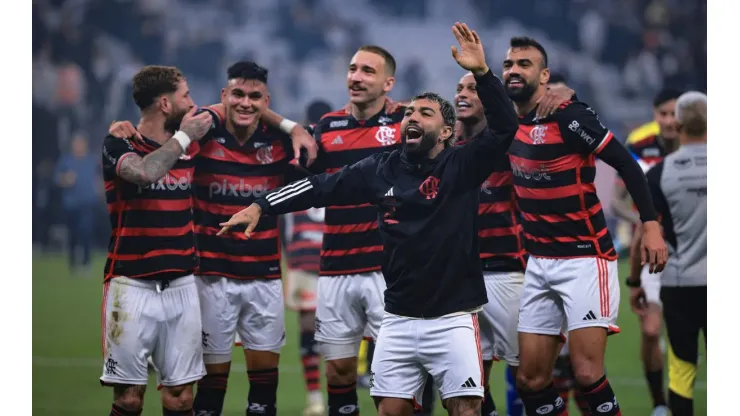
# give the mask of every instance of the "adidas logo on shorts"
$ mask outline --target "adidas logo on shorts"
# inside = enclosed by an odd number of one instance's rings
[[[466,388],[473,388],[477,387],[477,386],[473,380],[472,377],[469,377],[466,381],[466,382],[461,385],[461,387]]]

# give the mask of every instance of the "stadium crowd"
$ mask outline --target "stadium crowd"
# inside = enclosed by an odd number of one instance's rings
[[[558,334],[574,339],[561,353],[584,413],[622,414],[603,370],[603,349],[589,349],[620,329],[615,324],[618,301],[617,253],[628,246],[632,260],[658,274],[665,264],[666,245],[656,222],[660,219],[671,254],[677,254],[674,226],[698,231],[695,218],[673,210],[670,167],[661,158],[706,171],[706,95],[681,92],[706,89],[706,40],[701,30],[677,31],[690,15],[707,11],[692,2],[643,1],[615,2],[563,1],[561,7],[509,10],[481,1],[358,1],[348,13],[346,3],[331,1],[230,2],[50,0],[34,3],[34,126],[34,216],[47,219],[34,228],[34,241],[43,250],[66,250],[74,274],[89,276],[91,253],[108,244],[106,303],[113,311],[121,292],[146,300],[158,292],[173,310],[203,310],[202,348],[185,364],[141,340],[162,378],[164,415],[221,413],[234,337],[243,341],[251,385],[246,414],[276,414],[277,355],[287,335],[281,325],[283,300],[279,257],[276,231],[286,232],[289,286],[285,302],[301,312],[301,350],[308,392],[318,390],[318,356],[327,361],[328,414],[357,414],[357,349],[363,336],[378,342],[367,382],[381,415],[407,414],[418,399],[429,413],[435,387],[452,416],[482,411],[494,415],[487,379],[491,359],[506,360],[526,410],[540,414],[566,414],[568,390],[547,383],[562,362],[543,366]],[[507,224],[506,236],[527,239],[506,254],[489,252],[483,235],[504,238],[503,228],[479,229],[488,302],[499,294],[503,272],[516,292],[524,278],[524,293],[495,304],[474,300],[474,281],[453,290],[444,264],[468,264],[443,243],[428,250],[448,253],[437,268],[417,262],[421,246],[411,242],[425,227],[399,232],[397,225],[411,219],[400,195],[415,175],[395,176],[384,196],[365,171],[399,175],[394,163],[433,174],[414,186],[428,200],[446,200],[444,184],[461,180],[435,170],[444,165],[484,187],[445,201],[454,212],[504,182],[510,163],[484,165],[482,157],[509,149],[516,179],[508,191],[524,221]],[[677,339],[678,304],[694,294],[684,287],[706,286],[706,279],[682,284],[681,277],[707,256],[705,248],[680,252],[697,260],[691,264],[672,264],[669,288],[660,292],[670,339],[669,362],[695,372],[696,352],[684,345],[707,325],[699,319]],[[475,332],[478,360],[458,362],[454,371],[434,367],[443,359],[406,356],[402,346],[413,342],[396,329],[420,319],[419,330],[454,327],[462,339]],[[575,184],[590,193],[579,208],[567,208],[567,196],[541,196],[540,179],[556,171],[534,171],[530,161],[546,161],[537,146],[555,139],[570,160],[583,160]],[[545,307],[540,294],[577,290],[566,282],[558,289],[546,289],[534,281],[569,272],[570,266],[599,275],[600,314],[587,299],[596,293],[581,289],[560,308],[564,322],[548,323],[525,311]],[[109,331],[102,383],[115,386],[112,415],[137,414],[139,363],[114,361],[128,352]],[[637,214],[637,234],[631,242],[615,239],[610,197],[600,204],[594,154],[617,171]],[[647,360],[645,372],[657,414],[691,414],[691,388],[671,383],[668,396]],[[459,24],[452,28],[460,50],[424,65],[430,52],[411,49],[416,38],[445,46],[450,36],[428,28],[455,13],[478,31]],[[376,143],[362,166],[358,149],[343,148],[342,132],[369,132],[387,150],[404,147],[399,161],[382,158]],[[425,301],[398,283],[417,278],[402,269],[439,275],[441,294],[462,296],[452,302],[431,291]],[[645,319],[652,298],[636,263],[628,279],[633,310]],[[348,232],[376,220],[366,203],[381,205],[380,235],[350,241]],[[497,325],[514,300],[519,316],[519,346]],[[585,216],[589,231],[553,227],[553,215]],[[436,94],[416,95],[423,90],[450,91],[450,74],[461,74],[460,68],[471,72],[459,81],[453,104]],[[173,249],[159,247],[151,236],[192,226],[195,232],[169,237]],[[310,395],[306,415],[325,413],[323,397]],[[638,128],[641,138],[613,145],[652,114],[656,121]],[[446,362],[477,354],[457,346],[448,346]],[[186,331],[162,331],[151,336],[189,342]],[[553,200],[555,214],[524,202],[528,198]],[[559,233],[589,237],[595,246],[575,246]],[[247,225],[245,241],[222,235],[238,225]],[[225,301],[234,308],[234,320],[215,317]],[[513,99],[525,141],[510,127],[516,119],[508,99]],[[232,145],[254,147],[254,156],[234,156]],[[152,220],[177,206],[183,213],[167,215],[168,227]],[[576,257],[587,247],[586,259],[548,263],[550,257]],[[406,391],[421,364],[420,391]],[[698,211],[707,188],[693,183]],[[326,221],[322,250],[315,239],[320,221]],[[505,49],[504,90],[496,78]],[[498,340],[481,352],[479,335]],[[278,226],[277,215],[297,211],[294,217]],[[462,377],[470,368],[480,368],[481,377]],[[219,103],[193,114],[193,104]],[[228,191],[233,177],[242,182],[240,191]],[[150,205],[141,193],[168,201]],[[556,139],[546,131],[550,125],[564,133]],[[532,32],[540,42],[511,35]],[[193,208],[184,208],[193,182]],[[479,214],[497,205],[481,200]],[[186,250],[185,240],[195,236],[199,244]],[[348,206],[357,211],[338,214],[336,206]],[[140,218],[127,213],[132,208],[148,212]],[[102,233],[110,216],[114,234]],[[392,44],[392,51],[362,44]],[[432,335],[417,342],[440,345]],[[491,265],[488,257],[515,262]],[[328,205],[327,214],[306,210]],[[344,292],[346,305],[332,303]],[[119,325],[115,312],[106,323]],[[252,300],[232,300],[233,292]],[[398,357],[411,367],[395,367]],[[701,246],[703,235],[688,243]],[[439,125],[429,120],[439,111]],[[233,163],[251,166],[241,172]]]

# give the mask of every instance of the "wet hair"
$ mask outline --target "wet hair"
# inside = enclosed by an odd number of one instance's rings
[[[227,70],[227,80],[239,79],[260,81],[265,84],[267,84],[268,76],[268,70],[251,61],[240,61],[230,66]]]
[[[134,102],[141,111],[149,107],[161,96],[165,94],[171,94],[176,92],[181,81],[185,79],[181,71],[175,67],[169,66],[160,66],[150,65],[143,68],[134,76],[132,81]]]

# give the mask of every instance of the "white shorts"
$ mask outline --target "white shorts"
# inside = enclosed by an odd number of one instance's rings
[[[504,360],[511,366],[519,366],[519,360],[517,323],[524,278],[524,272],[508,272],[500,273],[484,272],[484,277],[488,301],[483,307],[483,310],[479,313],[480,317],[481,344],[483,360]]]
[[[416,319],[386,313],[383,319],[380,333],[377,339],[372,364],[370,391],[371,396],[410,399],[420,405],[428,373],[432,376],[443,400],[453,397],[468,396],[482,397],[484,391],[482,358],[477,312],[431,319]]]
[[[169,286],[163,287],[154,281],[121,277],[113,278],[104,285],[102,320],[104,362],[101,383],[105,385],[117,384],[146,385],[148,380],[148,360],[150,356],[157,373],[159,384],[163,386],[178,386],[193,383],[205,375],[201,337],[201,325],[200,306],[194,276],[190,275],[170,281]]]
[[[660,299],[661,277],[662,273],[649,273],[649,265],[645,265],[642,269],[640,275],[641,285],[645,293],[646,299],[648,303],[658,305],[656,306],[662,307],[662,303]]]
[[[278,279],[268,280],[241,280],[215,276],[197,276],[196,280],[200,297],[203,328],[203,345],[206,364],[215,364],[231,361],[232,346],[235,342],[235,334],[238,334],[245,349],[279,352],[285,342],[285,326],[282,281]]]
[[[318,274],[308,272],[296,269],[287,270],[286,277],[286,290],[285,303],[288,308],[295,311],[315,311],[317,307],[317,296]]]
[[[384,292],[386,288],[384,277],[381,272],[373,272],[364,274],[337,276],[320,276],[318,280],[318,306],[316,312],[316,329],[315,338],[317,342],[336,345],[354,345],[354,354],[346,357],[335,356],[334,359],[356,357],[363,335],[376,338],[384,315]]]
[[[616,323],[620,299],[620,288],[618,278],[618,262],[594,257],[559,259],[541,258],[530,256],[527,265],[519,315],[518,332],[564,336],[567,332],[586,327],[604,327],[611,333],[620,332]]]

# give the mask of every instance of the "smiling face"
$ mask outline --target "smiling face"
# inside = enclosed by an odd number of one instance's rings
[[[549,69],[545,66],[544,57],[540,51],[534,47],[524,46],[526,47],[512,47],[507,51],[507,55],[503,65],[503,72],[504,82],[507,94],[512,101],[520,103],[527,102],[533,96],[537,89],[547,84],[549,80]]]
[[[379,54],[364,50],[360,50],[353,57],[350,63],[347,74],[347,83],[350,100],[353,104],[360,105],[369,103],[381,97],[391,90],[394,84],[395,80],[387,65],[385,58]]]
[[[475,77],[472,73],[468,73],[461,78],[457,86],[454,102],[457,113],[458,120],[464,123],[470,122],[474,123],[484,118],[484,110],[481,102],[477,94]]]
[[[247,79],[237,78],[229,80],[227,87],[222,90],[222,103],[225,107],[227,121],[228,120],[234,127],[241,128],[249,127],[258,123],[264,110],[269,107],[270,99],[266,84],[263,81]]]

